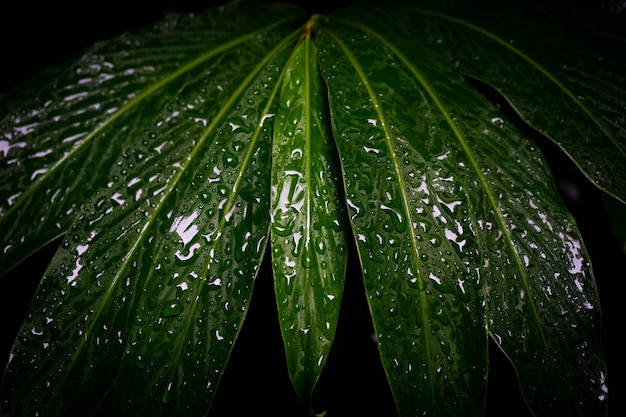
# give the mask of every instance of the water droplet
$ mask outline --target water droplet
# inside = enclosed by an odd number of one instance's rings
[[[171,317],[177,315],[181,313],[184,307],[181,303],[175,300],[171,301],[169,301],[165,303],[165,305],[162,309],[160,315],[163,317]]]
[[[233,153],[229,151],[225,151],[223,155],[223,157],[222,161],[225,167],[236,167],[238,164],[238,160],[237,156]]]
[[[285,237],[292,235],[294,225],[292,219],[285,216],[280,216],[279,218],[277,215],[272,223],[272,231],[276,236]]]
[[[201,243],[195,243],[191,245],[186,253],[182,253],[178,249],[175,254],[175,261],[177,265],[181,266],[188,265],[194,262],[197,257],[198,257],[196,251],[201,248]]]
[[[170,382],[163,391],[162,396],[162,401],[163,403],[167,403],[171,402],[173,395],[173,391],[172,382]]]
[[[305,268],[311,268],[317,264],[315,262],[309,251],[307,251],[303,254],[302,259],[302,266]]]
[[[145,366],[145,362],[144,358],[140,355],[137,355],[135,358],[135,364],[139,369],[143,369]]]
[[[407,225],[403,215],[397,210],[381,203],[380,208],[387,213],[390,217],[393,225],[397,232],[401,233],[405,231]]]
[[[325,240],[319,237],[316,239],[316,243],[315,247],[317,251],[319,254],[324,255],[326,251],[326,244]]]
[[[142,328],[139,328],[136,334],[136,338],[139,340],[141,340],[145,338],[145,334]]]
[[[234,247],[235,251],[234,255],[237,262],[241,262],[248,253],[249,253],[251,232],[249,230],[242,228],[237,228],[235,231],[235,243]]]

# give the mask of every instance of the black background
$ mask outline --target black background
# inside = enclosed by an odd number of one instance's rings
[[[148,8],[117,0],[108,2],[60,4],[48,2],[35,6],[28,2],[14,2],[9,6],[3,5],[0,20],[0,91],[4,91],[48,66],[62,63],[93,43],[155,21],[171,11],[197,11],[216,2],[170,1],[153,1]],[[217,416],[268,413],[274,416],[297,416],[301,408],[288,379],[274,302],[269,261],[265,263],[257,281],[248,316],[224,376],[210,415]],[[375,415],[394,416],[395,410],[372,336],[372,329],[361,280],[354,254],[349,271],[336,341],[316,392],[318,409],[329,409],[328,417],[344,415]],[[610,295],[622,295],[622,282],[625,275],[626,257],[620,250],[602,207],[602,194],[585,180],[574,165],[546,140],[530,132],[545,151],[565,201],[578,223],[594,267],[604,318],[603,328],[605,356],[609,369],[611,396],[609,416],[623,415],[623,354],[616,348],[624,314],[619,301]],[[56,242],[3,277],[0,283],[2,293],[0,331],[2,336],[0,368],[4,368],[12,340],[25,314],[38,282],[54,252]],[[511,367],[496,350],[492,348],[486,416],[530,416],[519,393]],[[318,7],[306,4],[312,11],[323,11],[330,6]],[[566,187],[577,191],[578,198],[566,191]],[[347,2],[334,2],[332,8]]]

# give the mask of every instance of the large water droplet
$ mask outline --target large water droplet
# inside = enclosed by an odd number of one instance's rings
[[[387,213],[390,217],[392,221],[393,226],[397,232],[401,233],[405,231],[407,226],[406,221],[403,215],[398,210],[388,206],[381,203],[380,208]]]
[[[290,236],[293,232],[294,223],[288,220],[288,221],[278,221],[283,220],[282,218],[275,220],[272,224],[272,232],[276,235],[281,237],[285,237]]]
[[[173,397],[173,384],[174,383],[170,382],[163,391],[162,396],[162,402],[164,403],[170,403]]]
[[[140,355],[137,355],[135,358],[135,364],[139,369],[143,369],[145,366],[145,362],[144,358]]]
[[[176,300],[171,300],[173,301],[167,301],[161,311],[160,315],[163,317],[171,317],[180,314],[184,308],[182,304]]]
[[[186,253],[182,253],[178,249],[175,254],[175,261],[177,265],[182,266],[188,265],[194,262],[197,257],[196,251],[202,246],[198,243],[195,243],[191,245]]]
[[[236,167],[238,164],[238,160],[237,156],[233,153],[227,150],[223,153],[222,161],[225,167]]]

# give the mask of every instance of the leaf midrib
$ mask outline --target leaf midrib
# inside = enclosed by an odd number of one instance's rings
[[[311,120],[312,116],[311,99],[310,49],[311,45],[310,32],[306,34],[305,43],[305,106],[305,150],[306,160],[304,176],[306,185],[304,197],[306,210],[305,227],[304,256],[310,258],[311,244],[311,231],[312,229],[311,220],[312,200],[311,195],[312,191],[311,186],[311,166],[312,162],[311,147]],[[305,281],[307,286],[310,286],[312,272],[310,268],[305,268]],[[307,259],[307,262],[312,262],[312,259]]]

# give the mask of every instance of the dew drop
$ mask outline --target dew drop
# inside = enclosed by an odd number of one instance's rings
[[[282,222],[278,220],[283,220],[282,218],[280,219],[275,218],[272,224],[272,232],[277,236],[284,237],[291,236],[293,232],[293,226],[294,226],[292,222]]]
[[[237,156],[233,153],[228,151],[225,151],[223,155],[223,159],[222,160],[223,164],[227,167],[236,167],[238,164],[238,160]]]
[[[173,395],[173,391],[172,382],[170,382],[163,391],[162,396],[162,401],[163,403],[167,403],[171,402]]]
[[[318,253],[322,255],[324,255],[326,251],[326,243],[322,238],[318,238],[317,240],[316,238],[316,243],[315,247]]]
[[[163,317],[170,317],[175,316],[181,313],[184,307],[183,306],[180,302],[174,300],[172,301],[168,301],[162,309],[160,315]]]
[[[200,243],[193,243],[189,248],[188,252],[182,253],[178,250],[176,251],[175,256],[175,261],[177,265],[182,266],[188,265],[194,262],[197,257],[197,250],[202,247]]]
[[[145,362],[144,358],[140,355],[137,355],[135,358],[135,364],[139,369],[143,369],[145,366]]]
[[[407,225],[405,220],[402,214],[397,210],[381,203],[380,208],[383,210],[390,216],[393,225],[397,232],[401,233],[405,231]]]
[[[315,266],[316,265],[312,257],[308,251],[302,255],[302,266],[305,268],[311,268]]]

